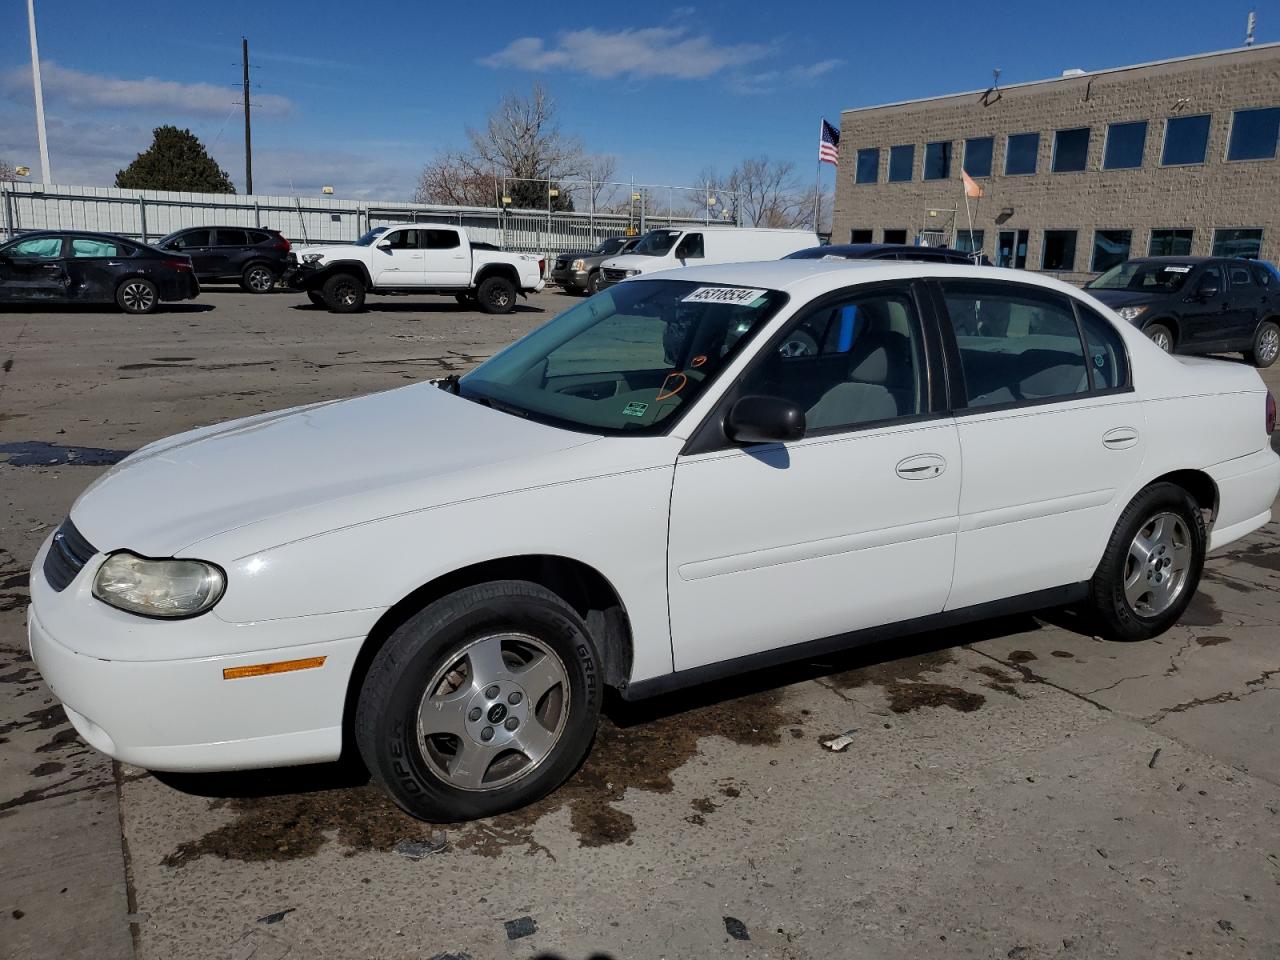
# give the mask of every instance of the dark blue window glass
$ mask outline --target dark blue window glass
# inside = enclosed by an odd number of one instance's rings
[[[1129,169],[1142,167],[1148,125],[1146,121],[1131,122],[1110,124],[1108,131],[1103,164],[1104,169]]]
[[[914,145],[900,145],[891,147],[890,156],[888,178],[890,182],[910,181],[912,179],[914,163]]]
[[[1280,107],[1237,110],[1234,115],[1227,156],[1228,160],[1273,159],[1276,155],[1278,137],[1280,137]]]
[[[935,142],[927,144],[924,165],[924,180],[950,179],[951,175],[953,142],[949,141]]]
[[[963,167],[970,177],[977,178],[990,177],[992,170],[993,144],[993,137],[980,137],[966,140]]]
[[[1038,132],[1012,135],[1008,138],[1004,171],[1006,175],[1015,175],[1034,174],[1036,170],[1040,136]]]
[[[1166,122],[1165,140],[1162,156],[1162,165],[1191,165],[1204,163],[1205,159],[1210,122],[1210,115],[1169,118]]]
[[[1078,172],[1086,169],[1090,132],[1088,127],[1056,131],[1052,167],[1053,172]]]
[[[879,165],[880,152],[879,148],[865,148],[857,150],[856,161],[855,182],[861,184],[877,182]]]

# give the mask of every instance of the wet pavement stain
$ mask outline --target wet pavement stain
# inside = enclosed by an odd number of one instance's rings
[[[832,674],[827,678],[832,686],[843,691],[854,689],[870,684],[886,686],[896,682],[920,680],[927,673],[937,673],[945,666],[954,662],[954,655],[946,649],[916,656],[883,662]]]
[[[24,441],[11,443],[0,443],[0,455],[9,454],[7,462],[10,466],[46,466],[57,465],[102,466],[116,464],[134,451],[86,447],[67,446],[38,441]]]
[[[1021,664],[1031,662],[1038,659],[1037,655],[1030,651],[1024,650],[1014,650],[1009,653],[1006,658],[1010,663]]]
[[[1179,619],[1179,624],[1185,626],[1217,626],[1223,622],[1222,614],[1212,597],[1200,590],[1194,596],[1185,611]]]
[[[1196,643],[1202,647],[1214,646],[1230,642],[1231,638],[1224,636],[1205,635],[1196,637]]]
[[[1074,659],[1074,654],[1068,651],[1059,650],[1051,651],[1051,656],[1062,659]]]
[[[889,698],[889,708],[893,713],[902,714],[926,707],[935,708],[948,707],[959,712],[972,712],[978,710],[986,701],[985,696],[952,685],[927,682],[916,682],[896,681],[886,686],[885,690]]]
[[[1280,572],[1280,545],[1270,544],[1257,544],[1226,555],[1225,559],[1237,560],[1250,565]]]
[[[1011,676],[998,668],[990,665],[982,665],[972,668],[972,671],[989,679],[983,685],[988,688],[1022,700],[1030,698],[1016,688],[1015,684],[1020,678]]]
[[[592,752],[579,770],[552,794],[518,811],[448,828],[450,845],[456,850],[493,858],[515,851],[554,857],[553,852],[534,838],[534,826],[545,816],[567,808],[571,826],[582,847],[597,847],[631,842],[637,826],[630,815],[615,807],[629,789],[666,795],[674,789],[672,774],[696,754],[701,739],[720,735],[739,745],[762,746],[780,743],[782,729],[801,721],[781,707],[782,691],[769,690],[629,724],[602,717]],[[416,820],[399,810],[375,785],[214,799],[210,808],[231,812],[232,821],[181,845],[161,860],[166,867],[181,867],[205,856],[238,861],[287,861],[315,855],[332,837],[350,855],[365,851],[389,852],[401,839],[425,840],[440,828]],[[290,789],[289,771],[275,771],[280,791]]]
[[[39,764],[31,770],[31,775],[38,777],[49,776],[60,772],[64,769],[65,765],[58,762],[49,761]]]

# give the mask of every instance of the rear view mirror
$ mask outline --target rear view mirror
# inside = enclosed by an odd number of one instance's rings
[[[792,401],[772,396],[748,395],[737,400],[731,409],[725,425],[725,432],[732,441],[739,443],[759,443],[782,442],[800,439],[805,435],[806,425],[804,411]]]

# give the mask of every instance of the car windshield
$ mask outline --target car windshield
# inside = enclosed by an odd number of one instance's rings
[[[1139,292],[1164,293],[1174,292],[1182,288],[1195,264],[1157,261],[1129,261],[1115,266],[1087,285],[1087,289],[1104,290],[1125,290]]]
[[[673,247],[683,231],[677,230],[654,230],[645,235],[630,252],[637,255],[660,256],[666,255]]]
[[[605,256],[612,255],[619,252],[626,242],[626,238],[622,237],[616,237],[604,240],[599,246],[592,251],[592,255],[599,256]]]
[[[744,345],[788,299],[782,292],[676,280],[633,280],[613,286],[555,318],[471,371],[457,383],[460,395],[514,414],[554,425],[599,434],[654,433],[693,402]]]
[[[832,246],[820,246],[818,247],[806,248],[787,255],[784,259],[823,259],[827,257],[834,259],[846,259],[847,255],[843,252],[834,254]]]
[[[377,227],[370,230],[356,241],[355,244],[361,246],[370,246],[383,234],[387,231],[388,227]]]

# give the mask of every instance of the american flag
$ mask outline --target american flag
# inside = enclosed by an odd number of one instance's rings
[[[821,120],[821,133],[819,151],[819,161],[838,166],[838,147],[840,139],[840,131],[835,128],[824,119]]]

